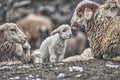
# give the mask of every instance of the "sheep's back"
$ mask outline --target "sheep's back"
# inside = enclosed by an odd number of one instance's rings
[[[105,30],[104,35],[103,33],[103,38],[101,42],[102,50],[105,54],[106,53],[110,54],[111,57],[115,56],[120,55],[120,21],[118,19],[120,19],[120,18],[117,18],[117,20],[115,18],[112,23],[109,24]]]

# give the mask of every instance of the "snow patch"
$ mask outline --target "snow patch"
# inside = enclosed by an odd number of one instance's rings
[[[50,65],[50,67],[53,67],[53,65]]]
[[[30,68],[30,66],[26,65],[22,65],[24,66],[18,66],[18,69],[25,68]]]
[[[20,76],[15,76],[17,77],[11,77],[8,79],[12,80],[16,80],[20,79]]]
[[[30,74],[29,77],[33,78],[34,76]]]
[[[71,66],[73,67],[68,67],[70,72],[77,71],[83,72],[83,67],[77,66]]]
[[[109,61],[104,65],[107,67],[114,68],[118,68],[120,65],[115,65],[110,61]]]
[[[29,68],[31,67],[27,65],[23,65],[23,68]]]
[[[58,69],[58,67],[54,68],[57,69]]]
[[[5,78],[7,76],[5,75],[1,76]]]
[[[36,77],[39,77],[39,75],[36,75]]]
[[[16,77],[13,78],[15,79],[20,79],[20,76],[16,76]]]
[[[30,78],[27,77],[24,79],[28,80]]]
[[[35,80],[42,80],[40,78],[36,78]]]
[[[81,77],[81,74],[79,74],[75,76],[78,78]]]
[[[56,77],[60,78],[65,77],[65,73],[58,73],[60,74]]]
[[[14,80],[14,78],[12,77],[8,78],[11,80]]]
[[[12,67],[10,66],[2,66],[4,67],[0,67],[1,70],[6,69],[12,69]]]
[[[56,65],[64,65],[64,63],[59,63]]]

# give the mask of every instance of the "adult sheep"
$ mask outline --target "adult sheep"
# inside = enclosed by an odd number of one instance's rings
[[[111,17],[107,17],[103,15],[102,15],[101,11],[102,9],[99,4],[96,3],[88,0],[83,0],[85,1],[80,2],[77,6],[73,15],[71,23],[73,26],[74,24],[77,25],[77,28],[82,28],[80,27],[85,26],[85,29],[87,33],[87,35],[89,42],[91,48],[95,58],[101,58],[109,60],[120,61],[120,21],[118,19]]]
[[[115,17],[116,16],[120,16],[120,0],[106,0],[104,4],[100,6],[104,8],[107,15],[110,16]]]
[[[32,50],[38,48],[39,48],[39,47],[41,43],[45,38],[49,36],[52,30],[52,25],[53,25],[51,20],[46,16],[42,15],[30,14],[29,15],[22,19],[17,21],[16,23],[21,30],[25,33],[32,48]]]
[[[30,48],[29,44],[26,39],[26,35],[18,28],[16,24],[12,23],[6,23],[1,26],[0,27],[0,62],[12,60],[15,58],[16,58],[22,62],[23,63],[28,63],[30,59]]]

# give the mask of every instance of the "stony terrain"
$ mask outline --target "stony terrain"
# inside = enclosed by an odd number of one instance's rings
[[[23,64],[19,65],[21,64],[16,65],[0,66],[0,80],[119,80],[120,78],[120,63],[116,62],[107,61],[99,60],[91,60],[89,61],[84,61],[68,63],[57,63],[41,64],[27,64],[21,65]]]
[[[100,60],[91,60],[89,61],[84,61],[68,63],[58,63],[40,64],[23,64],[5,65],[1,65],[0,68],[0,80],[120,80],[120,64],[119,62],[115,62]],[[7,22],[15,22],[20,19],[24,17],[28,14],[32,12],[39,13],[41,13],[50,17],[53,21],[55,26],[57,26],[64,23],[70,23],[70,20],[76,6],[79,1],[82,1],[80,0],[0,0],[0,24]],[[100,3],[104,2],[104,0],[93,0]]]
[[[55,26],[61,25],[61,24],[65,23],[69,23],[72,15],[77,4],[77,3],[81,1],[82,0],[0,0],[0,24],[4,23],[5,22],[15,22],[20,19],[24,17],[30,13],[36,13],[40,14],[41,13],[50,17],[53,21]],[[105,1],[103,0],[92,0],[98,2],[98,3],[102,3]]]

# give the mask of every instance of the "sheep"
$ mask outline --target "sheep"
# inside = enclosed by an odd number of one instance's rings
[[[20,20],[16,21],[16,23],[21,30],[25,33],[32,48],[32,50],[38,48],[39,48],[39,47],[41,43],[45,38],[49,36],[52,31],[52,27],[53,25],[51,20],[47,17],[42,15],[30,14],[24,18]]]
[[[120,61],[120,20],[117,19],[112,17],[107,17],[103,15],[102,14],[100,10],[102,9],[99,4],[88,0],[83,0],[85,1],[80,2],[77,6],[71,20],[71,25],[76,25],[76,28],[83,28],[84,25],[85,32],[86,31],[90,46],[90,47],[92,50],[93,54],[95,58],[102,58],[106,60]],[[118,16],[117,18],[119,18]]]
[[[93,56],[92,49],[90,48],[85,48],[87,49],[83,49],[85,50],[79,55],[72,56],[64,59],[61,61],[65,62],[69,62],[82,61],[94,59],[94,54]]]
[[[32,51],[31,54],[30,63],[40,63],[40,49],[36,49]],[[44,61],[45,63],[49,63],[49,57],[47,56]]]
[[[113,16],[111,17],[120,16],[120,1],[118,0],[106,0],[104,4],[100,6],[103,7],[105,10],[105,12],[107,16]]]
[[[31,58],[30,62],[33,63],[39,63],[40,55],[40,49],[36,49],[34,50],[33,50],[31,54]]]
[[[70,39],[67,40],[67,46],[65,54],[65,58],[76,55],[80,55],[85,49],[89,47],[89,45],[86,34],[84,30],[75,30],[73,33],[74,36]],[[75,36],[74,34],[75,32]]]
[[[0,60],[0,62],[14,60],[12,59],[16,58],[22,62],[23,63],[28,63],[30,59],[30,46],[26,39],[26,35],[18,28],[16,24],[12,23],[6,23],[1,26],[0,27],[0,57],[1,55]]]
[[[76,61],[77,61],[77,57],[76,60],[74,59],[73,58],[75,55],[81,55],[82,52],[86,54],[85,52],[88,50],[84,51],[84,50],[89,47],[89,45],[84,31],[82,30],[76,30],[73,32],[71,33],[75,36],[73,37],[72,38],[67,40],[67,44],[66,51],[64,57],[65,58],[67,58],[62,61],[66,62],[64,61],[68,62],[67,61],[69,62],[73,60]],[[31,63],[40,63],[38,62],[39,60],[40,54],[39,56],[40,52],[40,50],[38,49],[32,51],[31,59]],[[49,61],[48,56],[45,61],[47,64]],[[80,59],[82,58],[78,59],[78,62]],[[73,57],[72,57],[69,56],[73,56]],[[71,57],[70,58],[69,58],[67,57]],[[85,58],[86,60],[86,57]]]
[[[62,61],[62,60],[64,57],[65,52],[67,44],[66,40],[72,37],[71,27],[69,25],[65,24],[60,26],[52,32],[50,37],[46,38],[42,43],[39,50],[40,50],[39,61],[33,61],[36,62],[41,63],[45,62],[45,59],[48,58],[49,60],[49,62],[58,62]]]

